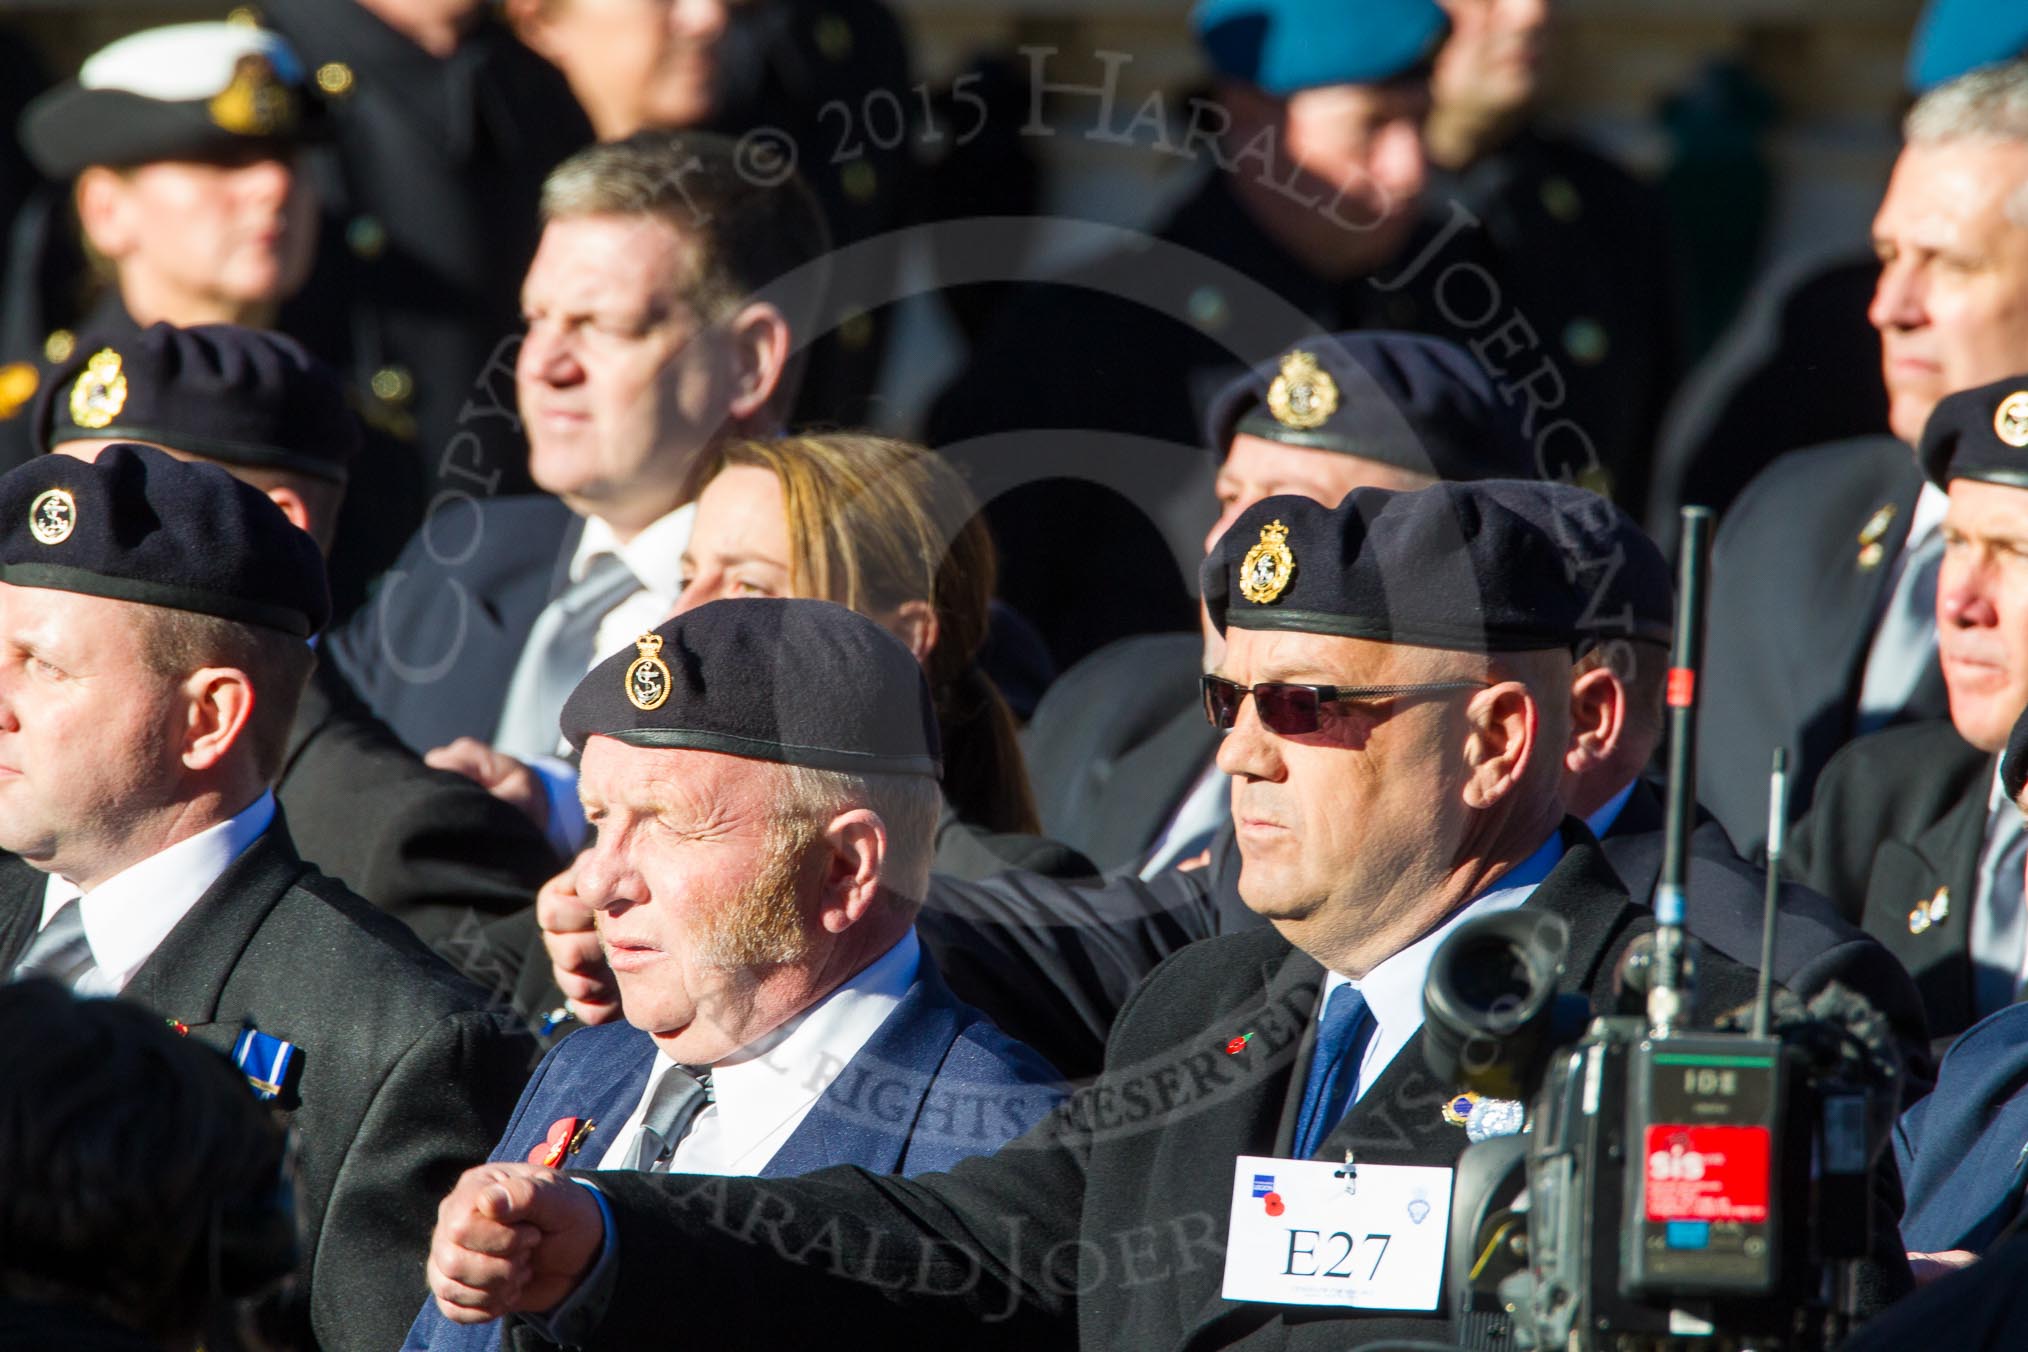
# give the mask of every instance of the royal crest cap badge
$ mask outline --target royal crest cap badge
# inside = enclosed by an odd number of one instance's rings
[[[1239,590],[1246,599],[1257,604],[1270,604],[1284,592],[1293,575],[1295,560],[1287,544],[1287,527],[1278,519],[1263,526],[1258,542],[1251,547],[1240,564]]]
[[[1339,407],[1339,390],[1330,374],[1321,368],[1313,355],[1303,351],[1292,351],[1283,359],[1278,373],[1267,391],[1267,405],[1272,416],[1282,425],[1294,430],[1312,430],[1326,423]]]
[[[59,545],[72,534],[76,524],[76,504],[73,496],[67,489],[53,488],[40,493],[30,505],[29,528],[34,539],[45,545]]]
[[[651,711],[661,706],[669,696],[672,687],[671,672],[659,656],[663,641],[661,636],[651,632],[640,636],[636,642],[638,657],[627,668],[624,678],[627,698],[638,710]]]
[[[69,407],[73,423],[82,428],[101,429],[111,424],[124,407],[129,392],[119,353],[107,347],[94,354],[73,383],[69,398]]]
[[[1997,407],[1994,419],[1994,430],[1997,437],[2008,446],[2016,448],[2028,447],[2028,390],[2017,390],[2005,397]]]

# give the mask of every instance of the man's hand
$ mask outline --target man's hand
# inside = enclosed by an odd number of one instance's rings
[[[1979,1254],[1966,1250],[1952,1250],[1928,1253],[1910,1252],[1907,1255],[1912,1273],[1918,1286],[1925,1285],[1969,1266],[1978,1260]]]
[[[571,1294],[591,1267],[605,1239],[599,1203],[581,1186],[559,1172],[535,1165],[502,1163],[470,1168],[440,1205],[427,1266],[428,1283],[442,1314],[455,1323],[480,1323],[512,1313],[550,1311]]]
[[[496,797],[516,807],[540,830],[546,830],[550,811],[548,795],[539,777],[526,764],[473,737],[461,737],[424,755],[424,762],[432,768],[461,774],[479,784]]]
[[[591,909],[578,898],[574,885],[575,865],[546,882],[537,895],[536,914],[555,980],[573,1014],[588,1027],[618,1020],[623,1014],[619,989],[597,938]]]

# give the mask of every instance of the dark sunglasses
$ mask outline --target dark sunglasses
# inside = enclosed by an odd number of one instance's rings
[[[1263,682],[1247,687],[1214,675],[1201,676],[1205,715],[1211,724],[1221,732],[1230,730],[1236,721],[1241,703],[1250,692],[1255,699],[1258,716],[1265,728],[1282,735],[1298,735],[1317,731],[1323,704],[1337,701],[1388,698],[1405,695],[1442,693],[1487,688],[1488,682],[1471,680],[1358,687],[1270,682]]]

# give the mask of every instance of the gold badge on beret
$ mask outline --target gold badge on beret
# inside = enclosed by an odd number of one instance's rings
[[[295,107],[291,91],[279,79],[270,61],[263,55],[250,54],[239,58],[229,85],[209,101],[207,108],[213,123],[226,132],[246,136],[270,136],[291,131],[295,122]]]
[[[52,488],[41,493],[30,503],[29,528],[34,539],[45,545],[56,545],[69,538],[75,527],[77,518],[75,501],[70,491],[60,488]]]
[[[1278,374],[1267,391],[1267,405],[1272,416],[1284,426],[1296,430],[1311,430],[1323,425],[1338,410],[1339,391],[1331,375],[1320,367],[1312,354],[1293,350],[1283,359]]]
[[[2028,447],[2028,390],[2016,390],[2001,401],[1994,416],[1994,432],[2003,443],[2016,448]]]
[[[672,686],[671,673],[659,656],[663,641],[659,635],[650,632],[642,635],[636,641],[638,656],[625,672],[624,681],[628,700],[641,711],[651,711],[661,706],[669,696]]]
[[[1268,604],[1280,596],[1291,580],[1296,561],[1286,543],[1287,527],[1278,519],[1263,526],[1258,542],[1251,547],[1241,562],[1239,584],[1242,596],[1258,604]]]
[[[69,399],[71,418],[78,427],[100,429],[110,425],[123,409],[127,398],[128,388],[119,353],[107,347],[94,354],[73,384]]]

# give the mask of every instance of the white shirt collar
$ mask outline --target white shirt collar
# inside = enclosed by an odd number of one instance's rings
[[[816,1004],[714,1066],[711,1073],[714,1103],[701,1112],[678,1146],[670,1165],[673,1171],[731,1176],[756,1175],[785,1143],[825,1091],[887,1019],[916,980],[921,948],[912,928],[896,944]],[[614,1168],[632,1157],[644,1108],[661,1078],[676,1063],[658,1049],[654,1068],[631,1117],[616,1135],[601,1168]]]
[[[1341,985],[1352,985],[1365,997],[1376,1030],[1365,1046],[1355,1099],[1363,1096],[1396,1055],[1419,1030],[1423,1022],[1423,990],[1429,966],[1442,943],[1465,921],[1523,905],[1561,857],[1563,851],[1560,832],[1554,832],[1531,856],[1446,919],[1442,925],[1374,967],[1357,983],[1334,971],[1328,972],[1319,997],[1318,1011],[1324,1010],[1332,993]]]
[[[45,926],[62,905],[77,898],[96,968],[78,982],[78,991],[85,994],[118,994],[218,878],[272,823],[277,812],[273,792],[267,791],[239,813],[126,868],[86,894],[55,872],[46,879],[42,921]]]
[[[1909,529],[1903,551],[1904,555],[1916,549],[1940,529],[1947,513],[1949,502],[1948,493],[1926,479],[1911,512]]]
[[[696,508],[694,503],[683,505],[652,523],[623,545],[611,525],[598,516],[588,516],[568,569],[571,582],[582,580],[594,559],[603,554],[617,555],[646,591],[673,599],[681,590],[681,555],[687,545]]]

